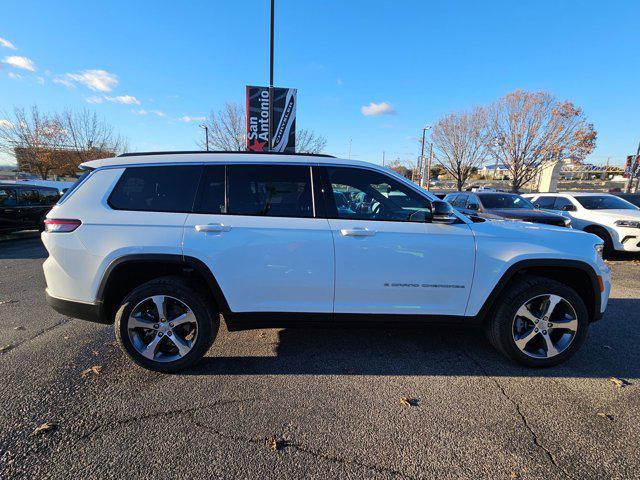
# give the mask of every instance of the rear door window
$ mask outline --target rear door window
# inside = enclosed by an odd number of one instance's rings
[[[196,213],[221,214],[226,213],[226,194],[225,169],[225,165],[213,165],[211,166],[206,166],[204,170],[199,197],[196,209]]]
[[[539,208],[546,209],[554,209],[554,204],[557,198],[558,197],[550,196],[541,196],[543,197],[538,197],[533,203],[539,206]]]
[[[23,206],[36,206],[40,204],[40,197],[38,191],[35,189],[20,189],[18,192],[18,203]]]
[[[301,217],[306,218],[313,217],[312,191],[310,170],[310,166],[284,165],[228,165],[227,170],[228,213],[234,215],[268,216],[277,217]]]
[[[202,170],[202,166],[155,166],[153,167],[130,167],[125,170],[108,199],[109,206],[117,210],[189,213],[192,211],[196,193]]]
[[[565,207],[569,206],[573,207],[573,203],[568,199],[563,197],[557,197],[554,203],[554,205],[553,209],[556,210],[564,210]]]

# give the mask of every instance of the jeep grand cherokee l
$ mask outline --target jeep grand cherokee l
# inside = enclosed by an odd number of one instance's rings
[[[437,322],[484,325],[491,343],[509,358],[530,366],[550,366],[569,358],[584,340],[590,323],[600,318],[606,306],[610,287],[610,274],[601,257],[602,241],[594,235],[559,227],[511,222],[473,222],[423,189],[384,167],[364,162],[320,156],[237,153],[166,153],[162,154],[132,154],[84,163],[90,173],[49,212],[42,238],[50,255],[44,264],[48,301],[55,310],[70,316],[115,325],[116,335],[124,351],[135,363],[152,370],[171,372],[191,365],[205,355],[216,337],[221,314],[230,330],[338,322]]]

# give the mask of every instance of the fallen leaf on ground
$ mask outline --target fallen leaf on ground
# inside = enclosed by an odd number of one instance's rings
[[[418,406],[419,402],[419,400],[415,398],[412,398],[404,396],[400,398],[400,403],[404,405],[411,406]]]
[[[601,417],[606,418],[609,420],[613,421],[614,419],[613,415],[609,414],[608,414],[604,412],[599,411],[598,413],[597,411],[597,415]]]
[[[11,346],[10,345],[6,345],[4,346],[0,346],[0,353],[3,353],[11,348]]]
[[[18,330],[20,331],[25,330],[25,327],[23,326],[18,326],[14,327],[14,330]]]
[[[266,445],[272,450],[276,451],[280,450],[286,446],[286,444],[285,440],[277,438],[278,437],[273,436],[266,438]]]
[[[516,472],[512,471],[510,475],[510,479],[513,480],[519,479],[520,477],[520,475]]]
[[[100,374],[101,370],[102,370],[102,366],[98,365],[96,365],[82,371],[81,374],[82,378],[85,378],[91,374],[95,374],[96,375]]]
[[[43,434],[48,432],[53,431],[57,428],[57,424],[56,424],[49,422],[45,422],[33,430],[32,434],[31,435],[33,436]]]
[[[631,384],[626,380],[615,377],[610,377],[610,379],[609,379],[616,388],[623,388]]]
[[[0,306],[3,305],[15,303],[19,302],[16,300],[0,300]]]

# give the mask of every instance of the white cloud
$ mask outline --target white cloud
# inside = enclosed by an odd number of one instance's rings
[[[63,85],[70,88],[75,88],[75,85],[70,80],[57,76],[59,77],[54,77],[53,82],[54,83]]]
[[[13,127],[12,126],[13,124],[8,120],[4,119],[0,119],[0,127],[7,128]]]
[[[118,83],[118,79],[116,75],[103,70],[85,70],[78,73],[68,73],[61,77],[57,77],[58,81],[54,80],[58,83],[68,86],[72,82],[76,82],[84,85],[93,91],[106,92],[110,92]]]
[[[105,96],[104,99],[109,102],[123,104],[129,104],[140,105],[141,103],[136,97],[129,95],[124,95],[120,96]]]
[[[103,103],[104,100],[103,97],[99,96],[91,96],[86,98],[87,103],[95,104],[99,104]]]
[[[370,102],[369,105],[363,106],[360,108],[362,114],[366,116],[374,116],[383,115],[394,114],[396,113],[393,107],[389,103],[385,102],[378,103]]]
[[[40,76],[36,78],[37,83],[41,85],[44,85],[45,83],[45,78],[41,76]]]
[[[17,80],[21,80],[23,78],[22,75],[19,74],[14,72],[8,72],[9,79],[10,78]]]
[[[183,122],[195,122],[202,121],[206,120],[206,117],[202,116],[195,116],[193,117],[185,115],[185,116],[180,117],[179,120]]]
[[[166,116],[166,115],[163,111],[157,110],[150,110],[150,111],[143,109],[134,110],[131,112],[138,115],[142,115],[153,114],[157,116],[162,117]]]
[[[0,37],[0,46],[13,50],[17,50],[17,48],[9,41],[5,39]]]
[[[35,73],[36,68],[34,62],[30,59],[26,57],[20,56],[7,56],[3,61],[3,63],[10,65],[14,67],[30,71]]]

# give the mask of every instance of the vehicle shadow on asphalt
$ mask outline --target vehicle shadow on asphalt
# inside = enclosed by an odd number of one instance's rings
[[[181,372],[180,375],[364,375],[387,376],[476,376],[480,375],[522,377],[608,378],[613,376],[629,380],[640,379],[640,354],[635,347],[638,340],[636,312],[640,311],[640,299],[611,299],[605,319],[592,325],[586,343],[572,358],[562,365],[545,369],[526,368],[509,361],[492,348],[480,328],[445,327],[377,326],[371,329],[357,328],[291,328],[280,330],[275,356],[208,356],[194,368]],[[215,343],[209,355],[215,355]]]

